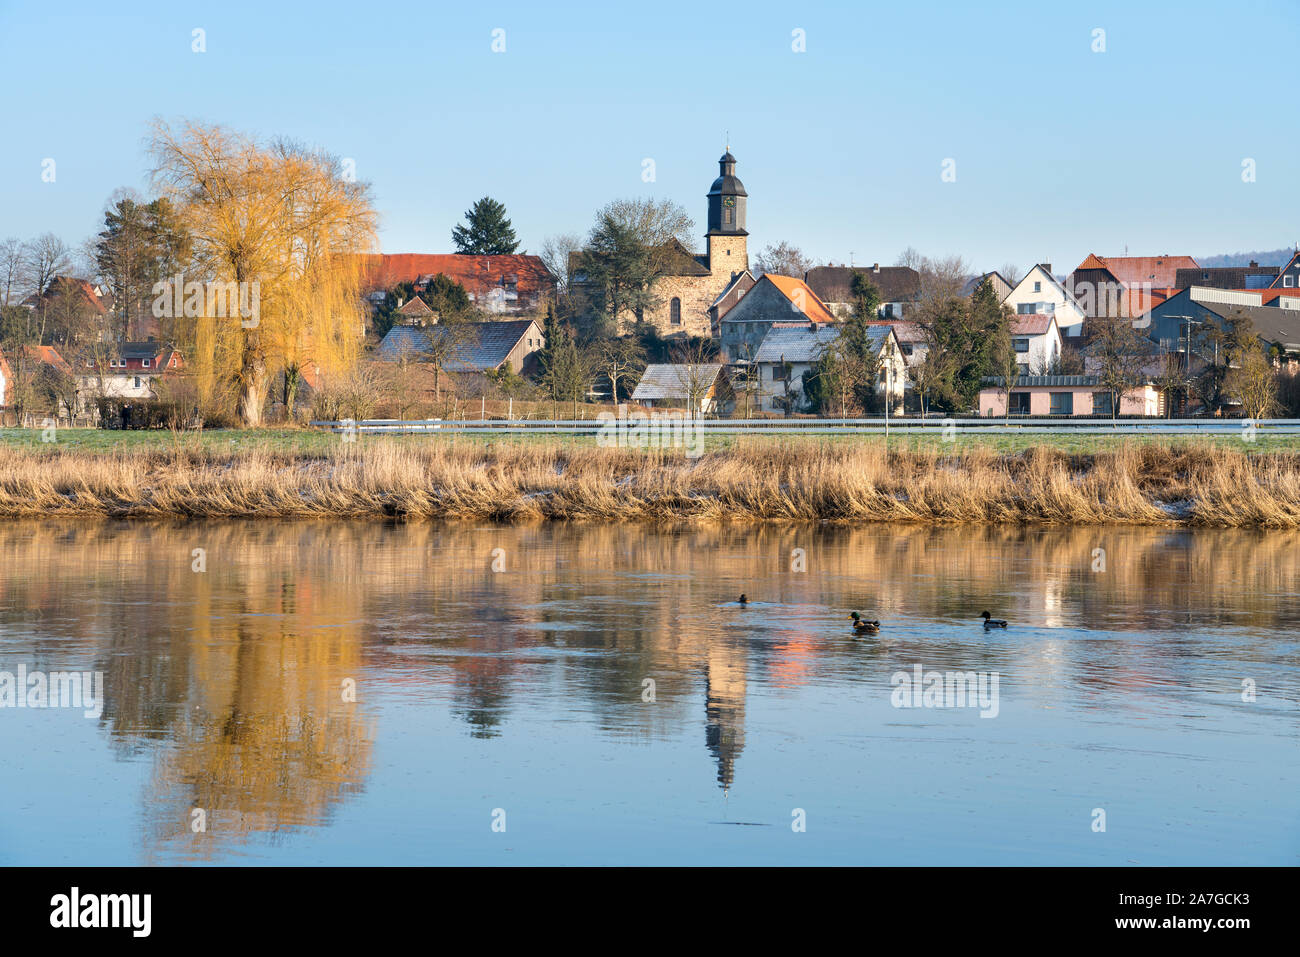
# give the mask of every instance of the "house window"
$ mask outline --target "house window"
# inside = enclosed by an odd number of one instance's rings
[[[141,387],[141,380],[138,376],[134,378],[134,387],[137,388]]]
[[[894,305],[891,303],[886,303],[883,308],[883,314],[885,318],[894,318]]]
[[[1288,274],[1283,277],[1283,287],[1293,287],[1295,283],[1295,276],[1292,274]]]
[[[1034,281],[1033,291],[1036,293],[1041,292],[1041,281]]]
[[[1030,342],[1028,338],[1015,338],[1013,342],[1014,351],[1018,353],[1027,353],[1029,350]]]
[[[731,224],[731,212],[730,208],[723,208],[723,220],[724,224]]]
[[[1021,377],[1025,377],[1029,375],[1030,371],[1030,366],[1026,363],[1018,363],[1017,366],[1018,372]]]
[[[1112,396],[1110,392],[1096,392],[1092,394],[1093,406],[1093,413],[1099,415],[1111,415],[1112,401]]]
[[[1010,394],[1009,411],[1013,414],[1029,414],[1030,408],[1030,394],[1027,392],[1013,392]]]
[[[670,303],[670,323],[673,325],[681,325],[682,321],[681,316],[681,303],[680,298],[674,297]]]
[[[150,368],[150,359],[142,359],[142,368]]]
[[[1073,413],[1073,393],[1067,392],[1054,392],[1050,394],[1050,413],[1054,415],[1069,415]]]
[[[900,348],[903,355],[909,357],[913,355],[913,344],[909,343],[901,343]]]

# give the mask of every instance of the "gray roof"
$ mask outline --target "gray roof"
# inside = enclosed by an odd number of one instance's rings
[[[836,325],[823,324],[814,328],[811,324],[774,324],[766,334],[754,356],[754,362],[816,362],[839,335],[840,327]]]
[[[1039,376],[1020,376],[1015,382],[1012,388],[1021,387],[1091,387],[1100,385],[1100,377],[1095,375],[1041,375]],[[1002,376],[985,376],[981,382],[986,385],[1002,386],[1004,381]]]
[[[707,382],[711,387],[724,367],[721,363],[702,364],[651,364],[647,366],[632,395],[633,400],[674,399],[690,399],[691,386]]]
[[[754,356],[754,362],[771,363],[783,361],[809,363],[818,361],[830,345],[838,338],[842,325],[836,324],[776,323],[768,331]],[[891,333],[890,325],[872,325],[867,327],[866,334],[874,352],[878,353]]]
[[[457,341],[451,356],[444,367],[450,371],[484,371],[499,368],[535,321],[531,319],[449,325],[440,324],[425,328],[394,326],[379,345],[377,352],[379,359],[395,360],[405,352],[412,354],[428,353],[430,337],[456,336]]]
[[[1196,304],[1219,316],[1226,318],[1240,312],[1250,318],[1256,335],[1269,344],[1277,344],[1290,351],[1300,351],[1300,310],[1282,308],[1275,306],[1246,306],[1212,302],[1196,299]]]

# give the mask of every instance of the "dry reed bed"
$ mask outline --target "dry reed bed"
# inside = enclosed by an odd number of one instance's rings
[[[692,460],[675,451],[644,451],[556,446],[410,445],[376,438],[320,455],[259,451],[214,452],[180,446],[169,452],[101,453],[0,448],[0,516],[91,515],[122,517],[256,517],[301,518],[336,516],[457,517],[496,520],[715,520],[967,523],[1125,524],[1300,527],[1300,453],[1253,454],[1215,446],[1139,445],[1088,455],[1071,455],[1043,447],[1008,456],[981,449],[948,455],[806,440],[744,444]]]

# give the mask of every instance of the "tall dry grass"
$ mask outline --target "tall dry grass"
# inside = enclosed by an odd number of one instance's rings
[[[1252,454],[1208,445],[1138,445],[1078,456],[1043,447],[1005,456],[983,449],[949,455],[809,440],[747,444],[688,460],[681,452],[542,446],[438,444],[419,446],[380,438],[318,454],[248,451],[214,452],[180,445],[169,451],[117,453],[0,448],[0,516],[79,514],[125,517],[460,517],[499,520],[714,520],[962,523],[1129,524],[1300,527],[1300,454]]]

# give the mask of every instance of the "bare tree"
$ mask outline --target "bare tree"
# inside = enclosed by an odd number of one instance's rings
[[[1228,394],[1241,404],[1243,415],[1254,420],[1263,419],[1275,414],[1279,410],[1277,372],[1265,353],[1261,344],[1256,341],[1242,347],[1236,358],[1236,365],[1229,373],[1225,384]]]
[[[754,275],[770,274],[802,279],[808,271],[816,265],[814,261],[803,253],[801,249],[783,241],[776,244],[769,244],[754,257],[752,268]]]
[[[632,377],[645,368],[646,360],[645,349],[636,338],[628,336],[607,338],[599,345],[599,361],[601,369],[609,379],[611,386],[611,399],[617,405],[619,401],[618,396],[618,383],[622,380]]]
[[[547,268],[557,280],[559,296],[566,296],[569,292],[573,271],[572,264],[572,254],[580,251],[583,247],[583,238],[576,234],[560,234],[546,237],[541,248],[540,257]]]
[[[47,308],[47,300],[44,294],[53,278],[70,271],[72,264],[70,249],[54,233],[45,233],[25,246],[24,272],[39,299],[37,307],[40,340],[44,342]]]
[[[691,340],[674,347],[672,354],[679,384],[686,397],[689,417],[702,417],[704,400],[717,380],[719,371],[717,367],[716,348],[709,339]]]
[[[1023,276],[1023,274],[1019,266],[1011,262],[1007,262],[1002,265],[998,271],[1005,281],[1013,287],[1015,287]]]
[[[1123,396],[1146,381],[1145,366],[1149,357],[1148,341],[1133,327],[1129,319],[1118,317],[1098,317],[1093,323],[1093,353],[1099,364],[1099,383],[1111,394],[1111,413],[1113,422],[1117,416]]]
[[[25,281],[26,253],[23,243],[17,237],[9,237],[0,242],[0,306],[10,306],[23,298],[26,291]]]
[[[1004,397],[1004,420],[1009,425],[1010,407],[1010,397],[1020,378],[1020,366],[1017,355],[1011,345],[1009,340],[1000,348],[999,368],[1002,380],[1001,390]]]

